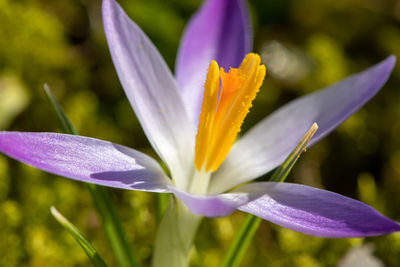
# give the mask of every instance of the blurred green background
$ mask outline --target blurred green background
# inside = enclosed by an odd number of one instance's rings
[[[111,141],[135,148],[155,156],[135,117],[119,83],[108,52],[101,21],[100,0],[0,0],[0,129],[27,131],[59,132],[55,116],[45,98],[42,87],[45,82],[51,86],[72,122],[81,134]],[[243,132],[273,110],[296,97],[328,85],[352,73],[360,71],[392,54],[400,58],[400,2],[395,0],[249,0],[254,30],[254,51],[260,53],[268,70],[268,76],[245,123]],[[110,266],[115,266],[115,261],[94,208],[91,197],[84,184],[47,174],[0,155],[0,266],[86,266],[91,263],[76,242],[50,215],[49,208],[52,204],[76,225],[93,244]],[[365,202],[389,217],[400,221],[400,63],[385,86],[377,96],[330,135],[303,155],[288,180],[330,190]],[[263,221],[243,262],[243,266],[360,266],[346,265],[355,254],[357,260],[375,257],[374,262],[388,266],[400,266],[400,234],[362,239],[330,239],[311,237],[282,228]],[[178,43],[185,24],[202,2],[198,0],[120,0],[121,4],[134,21],[148,34],[173,70]],[[111,189],[112,197],[117,207],[130,243],[145,266],[149,265],[156,231],[156,194]],[[226,251],[234,234],[244,217],[243,213],[237,212],[227,218],[204,219],[196,240],[196,248],[193,252],[193,266],[216,266]]]

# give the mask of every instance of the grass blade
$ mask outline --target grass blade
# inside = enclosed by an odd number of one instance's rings
[[[56,114],[57,119],[60,127],[64,133],[73,134],[77,134],[76,130],[63,111],[62,107],[59,104],[55,96],[52,92],[48,84],[44,84],[44,90],[45,94],[53,109]]]
[[[251,214],[248,214],[246,217],[239,230],[236,234],[222,262],[221,267],[231,267],[238,266],[243,258],[244,254],[248,247],[262,219],[258,217]],[[280,166],[276,170],[271,177],[269,181],[278,182],[283,182],[286,178],[290,172],[300,156],[305,150],[305,148],[317,130],[318,126],[315,122],[299,142],[295,149],[294,149]]]
[[[62,226],[72,235],[82,248],[92,262],[94,266],[99,267],[105,267],[107,266],[103,260],[95,249],[83,236],[76,227],[61,214],[56,208],[52,206],[50,209],[51,213],[53,216],[60,224]]]
[[[92,184],[87,184],[97,210],[101,217],[103,226],[108,239],[115,255],[118,265],[122,267],[127,267],[140,266],[139,262],[135,259],[134,254],[126,240],[124,231],[114,206],[113,205],[108,192],[106,188]],[[64,133],[71,134],[77,134],[77,132],[72,124],[64,112],[50,88],[46,83],[44,89],[46,95],[52,107],[55,112],[61,129]]]
[[[256,216],[249,214],[247,214],[239,230],[236,234],[220,267],[235,267],[239,265],[257,229],[262,220],[262,219]]]

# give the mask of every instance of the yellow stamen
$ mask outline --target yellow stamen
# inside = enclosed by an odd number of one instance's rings
[[[204,92],[196,139],[195,158],[195,166],[198,171],[203,170],[207,172],[217,170],[227,155],[241,127],[243,121],[248,112],[265,76],[266,71],[264,65],[260,65],[260,57],[255,54],[247,54],[239,68],[231,68],[227,74],[222,68],[218,71],[218,66],[215,61],[211,61],[208,71],[206,81],[204,88]]]
[[[203,100],[201,110],[199,121],[199,125],[202,125],[201,130],[199,126],[196,138],[195,157],[195,165],[196,169],[200,170],[205,159],[207,155],[207,143],[210,138],[211,134],[211,130],[214,122],[215,112],[217,106],[219,89],[219,80],[218,65],[215,61],[211,61],[208,71],[205,84],[204,89],[203,99],[207,99],[207,101]]]

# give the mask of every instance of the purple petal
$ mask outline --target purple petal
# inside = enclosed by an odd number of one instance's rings
[[[253,197],[259,192],[260,197],[238,208],[240,210],[250,213],[277,224],[292,230],[311,235],[325,237],[359,237],[388,234],[400,230],[399,224],[385,217],[366,204],[335,193],[298,184],[262,182],[246,185],[238,190],[252,192]]]
[[[249,16],[247,7],[243,0],[207,0],[192,18],[189,23],[184,32],[178,52],[176,67],[176,77],[188,112],[193,122],[197,124],[203,93],[203,87],[205,80],[207,68],[211,60],[216,60],[220,66],[227,70],[231,67],[238,67],[246,54],[250,51],[252,44],[251,30],[249,20]]]
[[[182,191],[172,186],[168,187],[192,212],[196,214],[205,216],[210,217],[215,217],[226,216],[236,210],[236,208],[243,205],[249,201],[249,198],[246,192],[230,193],[221,194],[217,195],[197,195]]]
[[[213,177],[210,186],[210,192],[215,193],[222,192],[237,185],[261,176],[281,164],[314,122],[318,124],[319,128],[310,142],[310,146],[325,136],[357,110],[379,91],[388,78],[395,63],[395,57],[391,56],[380,63],[360,73],[351,76],[323,90],[302,97],[284,106],[260,122],[241,138],[232,149],[225,161]]]
[[[174,178],[182,180],[192,163],[194,143],[194,129],[188,117],[174,79],[168,67],[152,43],[136,24],[132,22],[117,3],[113,0],[103,0],[103,17],[104,27],[110,51],[116,70],[126,94],[149,140],[153,147],[170,169]]]
[[[45,171],[80,181],[112,187],[134,190],[161,192],[169,192],[168,187],[171,183],[155,160],[145,154],[123,146],[100,140],[81,136],[51,133],[0,132],[0,151],[10,157]]]

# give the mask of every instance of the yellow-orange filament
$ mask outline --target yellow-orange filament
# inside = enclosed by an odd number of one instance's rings
[[[216,61],[210,63],[204,87],[204,92],[196,139],[195,156],[195,166],[198,171],[202,170],[207,171],[216,171],[227,155],[240,129],[244,119],[252,105],[252,103],[264,79],[266,73],[265,66],[260,64],[260,56],[251,53],[246,56],[238,69],[231,68],[227,74],[222,67],[219,71]]]

